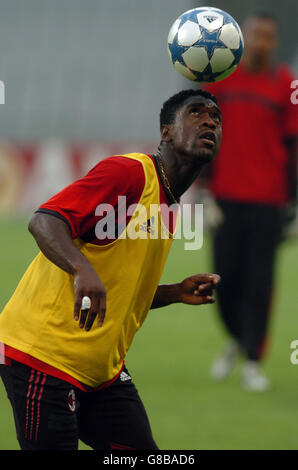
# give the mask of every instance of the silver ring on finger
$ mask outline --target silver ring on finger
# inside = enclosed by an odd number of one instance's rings
[[[85,295],[82,299],[81,310],[89,310],[91,307],[91,301],[90,297],[86,296]]]

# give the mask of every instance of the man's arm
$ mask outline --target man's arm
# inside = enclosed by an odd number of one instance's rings
[[[199,305],[209,303],[214,303],[215,299],[212,294],[213,290],[220,281],[220,276],[213,274],[205,273],[207,274],[199,274],[191,276],[176,284],[162,285],[158,286],[150,309],[159,308],[174,303],[179,302],[192,305]]]
[[[106,309],[106,295],[105,288],[92,266],[86,258],[74,244],[69,228],[66,222],[52,215],[41,213],[36,213],[29,222],[29,230],[35,239],[42,253],[52,262],[66,272],[74,276],[75,301],[74,306],[74,319],[77,321],[80,317],[79,326],[87,331],[90,329],[97,315],[98,315],[98,324],[100,327],[103,323]],[[82,299],[85,295],[91,298],[91,306],[90,310],[83,310],[80,315]]]

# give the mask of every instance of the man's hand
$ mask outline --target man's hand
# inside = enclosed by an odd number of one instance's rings
[[[164,285],[158,286],[150,309],[159,308],[170,304],[179,302],[187,304],[196,305],[206,304],[215,302],[215,298],[213,296],[213,292],[220,280],[220,275],[207,273],[203,274],[198,274],[191,276],[176,284]]]
[[[94,323],[96,316],[98,316],[97,322],[98,326],[102,326],[105,317],[106,309],[106,292],[103,284],[90,264],[90,267],[86,266],[78,270],[74,277],[75,298],[74,311],[74,317],[75,321],[79,321],[79,327],[89,331]],[[91,301],[91,305],[90,309],[81,310],[83,296],[89,297]]]
[[[102,326],[104,320],[106,308],[106,295],[105,288],[89,261],[80,251],[74,243],[68,226],[66,222],[52,215],[41,213],[36,213],[30,221],[29,228],[43,254],[52,262],[60,268],[74,277],[75,300],[74,311],[74,318],[76,321],[80,319],[79,326],[87,331],[91,328],[96,317],[98,314],[98,325]],[[88,296],[91,301],[91,305],[90,309],[81,310],[83,296]]]
[[[179,301],[186,304],[199,305],[209,303],[214,303],[215,299],[213,296],[213,291],[216,287],[220,280],[220,276],[215,274],[204,273],[206,274],[199,274],[191,276],[185,279],[177,286],[180,291],[178,294]]]

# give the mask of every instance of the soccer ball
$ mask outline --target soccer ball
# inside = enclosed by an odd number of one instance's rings
[[[213,82],[222,80],[231,74],[237,67],[242,57],[244,44],[243,37],[240,27],[231,15],[217,8],[209,7],[203,7],[190,10],[182,14],[173,24],[169,32],[168,39],[168,51],[172,62],[176,70],[181,74],[188,79],[199,82]]]

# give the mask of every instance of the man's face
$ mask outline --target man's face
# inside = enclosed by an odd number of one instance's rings
[[[169,135],[170,139],[175,151],[190,158],[196,158],[201,162],[208,162],[215,158],[218,152],[220,146],[222,134],[222,120],[220,108],[212,100],[199,96],[192,96],[185,101],[181,107],[177,110],[174,122],[168,126]]]
[[[266,60],[271,57],[277,45],[278,39],[278,35],[277,26],[274,21],[270,19],[260,18],[249,18],[245,23],[243,28],[245,49],[244,48],[245,53],[251,55],[255,60],[262,61]]]

